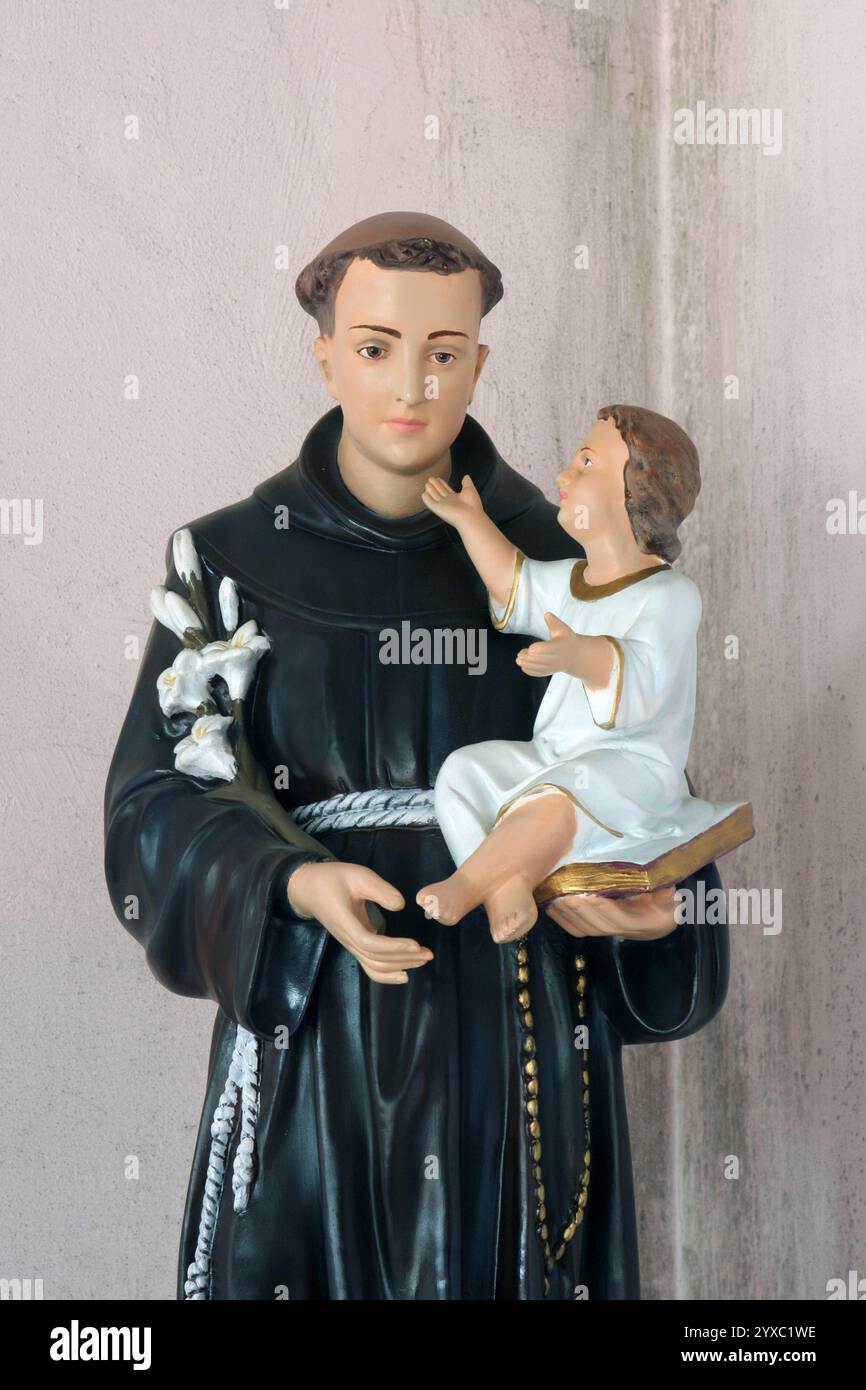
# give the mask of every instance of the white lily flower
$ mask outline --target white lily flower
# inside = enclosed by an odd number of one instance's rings
[[[244,699],[252,681],[256,666],[261,657],[271,646],[270,639],[259,633],[256,620],[250,620],[238,628],[229,641],[215,641],[207,644],[199,653],[211,677],[220,676],[225,679],[231,699]]]
[[[230,716],[206,715],[198,718],[188,736],[175,745],[175,766],[178,771],[207,779],[234,780],[238,773],[237,763],[228,741],[226,731],[233,721]]]
[[[165,586],[160,585],[152,588],[150,592],[150,608],[157,621],[177,635],[174,624],[166,605],[166,597],[168,592]]]
[[[191,531],[187,528],[181,528],[173,535],[173,557],[175,569],[183,582],[188,584],[191,575],[201,579],[201,566]]]
[[[179,713],[194,713],[199,706],[211,697],[208,673],[202,661],[200,652],[184,647],[176,657],[173,666],[162,672],[157,681],[160,707],[165,715],[170,716]]]
[[[166,597],[166,607],[174,623],[177,635],[182,638],[187,628],[192,628],[198,631],[202,631],[201,621],[190,604],[178,594],[168,590]]]
[[[219,603],[224,629],[228,632],[232,632],[237,628],[239,612],[238,590],[234,581],[228,577],[224,577],[221,582],[218,594]]]
[[[182,640],[186,629],[190,627],[201,631],[201,623],[191,605],[179,595],[160,585],[153,588],[150,594],[150,607],[156,619]]]

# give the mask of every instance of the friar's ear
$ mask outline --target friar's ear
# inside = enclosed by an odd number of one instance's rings
[[[473,379],[473,389],[468,404],[471,404],[474,397],[474,389],[477,384],[478,378],[483,367],[487,359],[490,350],[488,345],[479,343],[478,348],[478,354]]]
[[[333,339],[325,335],[321,335],[315,339],[313,344],[314,354],[321,374],[329,393],[333,398],[338,399],[337,393],[334,384],[333,370],[330,356]]]

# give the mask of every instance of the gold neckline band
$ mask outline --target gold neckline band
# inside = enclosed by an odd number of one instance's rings
[[[583,576],[588,562],[584,559],[576,561],[571,573],[570,588],[573,597],[583,600],[593,600],[609,596],[662,570],[670,570],[671,566],[667,563],[648,567],[600,585],[588,585]]]

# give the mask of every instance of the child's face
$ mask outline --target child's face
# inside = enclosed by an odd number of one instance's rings
[[[628,449],[612,419],[596,420],[576,452],[570,465],[558,474],[556,480],[560,490],[560,507],[557,519],[562,528],[579,540],[597,537],[613,529],[631,535],[631,527],[625,507],[624,467],[628,459]]]

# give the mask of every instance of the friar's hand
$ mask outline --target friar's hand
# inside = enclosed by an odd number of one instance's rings
[[[442,477],[432,477],[427,479],[422,495],[423,504],[436,515],[458,529],[464,521],[483,514],[483,505],[479,494],[469,474],[463,476],[460,493],[454,491]]]
[[[288,880],[288,898],[291,909],[299,916],[316,919],[357,959],[367,975],[376,982],[387,984],[408,983],[408,970],[422,966],[433,958],[433,952],[413,939],[394,937],[378,933],[371,927],[364,905],[367,900],[395,912],[405,906],[405,900],[398,890],[368,867],[340,861],[308,862],[298,867]]]
[[[674,885],[649,892],[636,894],[621,898],[611,898],[595,894],[570,894],[556,899],[544,909],[549,917],[572,936],[614,936],[648,940],[664,937],[674,930],[678,924],[675,919],[676,902]]]

